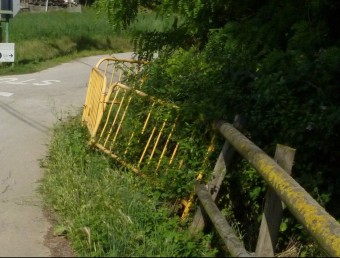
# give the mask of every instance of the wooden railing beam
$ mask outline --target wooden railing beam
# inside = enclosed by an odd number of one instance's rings
[[[331,256],[340,256],[340,225],[333,217],[329,215],[321,205],[310,196],[308,192],[302,187],[291,177],[271,158],[230,124],[222,121],[217,123],[217,127],[221,133],[234,147],[261,175],[268,184],[276,193],[295,217],[307,230],[320,246]]]
[[[207,190],[204,185],[202,185],[198,182],[196,182],[195,190],[198,197],[203,207],[220,236],[226,246],[232,257],[251,257],[252,255],[246,251],[242,243],[236,235],[231,227],[222,214],[212,198],[211,194]]]

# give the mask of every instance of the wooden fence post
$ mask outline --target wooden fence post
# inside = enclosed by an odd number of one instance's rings
[[[243,243],[234,232],[234,231],[229,224],[217,206],[212,198],[211,194],[207,191],[204,185],[200,185],[197,181],[196,184],[195,191],[201,203],[220,236],[223,242],[226,246],[229,252],[232,257],[253,257],[244,247]]]
[[[280,199],[272,189],[268,189],[265,199],[265,204],[260,227],[258,239],[256,247],[255,256],[260,257],[273,257],[274,255],[275,248],[278,238],[278,234],[281,221],[282,217],[283,205]],[[291,174],[295,153],[295,149],[285,146],[278,144],[276,150],[274,158],[277,163],[289,174]]]
[[[227,169],[230,164],[235,151],[233,147],[226,141],[225,141],[214,168],[212,176],[212,180],[207,184],[208,190],[212,196],[212,199],[215,200],[220,189],[222,183],[227,171]],[[189,231],[191,235],[195,235],[199,232],[203,230],[206,224],[207,217],[203,209],[199,206],[194,216],[192,224],[190,226]],[[241,116],[237,115],[236,114],[233,124],[234,127],[241,131],[244,127],[245,121]]]

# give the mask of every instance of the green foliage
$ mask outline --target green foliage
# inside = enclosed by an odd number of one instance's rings
[[[103,13],[107,15],[109,21],[112,27],[116,30],[126,29],[137,17],[138,12],[140,6],[148,8],[153,8],[159,4],[159,0],[143,0],[139,1],[129,0],[97,0],[95,4],[98,9],[99,14]]]
[[[227,175],[227,179],[223,183],[222,190],[217,201],[218,204],[221,208],[226,217],[234,226],[234,231],[238,233],[240,237],[243,241],[247,250],[255,250],[258,234],[258,230],[260,226],[261,218],[267,186],[264,181],[256,170],[250,166],[248,162],[244,160],[239,160],[230,170]]]
[[[96,2],[97,6],[98,8],[99,6],[101,12],[105,11],[110,23],[113,28],[118,30],[124,28],[126,28],[129,24],[130,26],[131,21],[136,18],[138,10],[138,1],[128,0],[116,0],[110,1],[104,0],[100,0]]]
[[[109,137],[111,130],[115,131],[118,125],[103,127],[106,123],[111,125],[117,115],[119,121],[122,112],[118,113],[119,109],[114,107],[109,113],[107,108],[99,128],[101,136],[96,139],[97,142],[112,150],[118,157],[136,168],[150,179],[155,191],[165,200],[175,202],[182,198],[188,198],[193,189],[194,182],[198,174],[201,173],[208,179],[209,173],[212,169],[212,163],[208,160],[212,157],[216,157],[218,149],[214,151],[208,151],[209,146],[213,144],[214,133],[208,128],[196,123],[183,122],[183,119],[178,116],[183,113],[169,101],[169,103],[159,102],[147,97],[141,97],[132,91],[124,97],[125,101],[129,103],[128,109],[126,111],[123,122],[120,126],[120,130],[118,134],[111,133]],[[115,96],[115,101],[119,102],[123,101],[123,94]],[[128,84],[130,86],[134,86],[134,82],[130,77]],[[125,109],[124,104],[121,109]]]
[[[194,240],[190,238],[186,225],[175,216],[171,204],[159,198],[148,181],[134,175],[116,167],[111,163],[110,159],[96,151],[91,149],[87,143],[88,136],[85,128],[81,126],[79,116],[59,124],[54,128],[52,141],[49,146],[48,156],[44,161],[46,173],[43,179],[41,190],[50,206],[57,212],[59,219],[59,224],[55,229],[55,233],[65,235],[69,238],[76,253],[81,256],[169,256],[173,257],[184,256],[192,257],[211,256],[215,255],[215,250],[207,246],[212,236],[201,236]]]
[[[135,19],[143,6],[179,17],[181,22],[174,18],[173,25],[161,30],[154,30],[136,34],[135,46],[141,58],[151,59],[154,52],[158,52],[160,57],[144,70],[149,75],[142,90],[152,95],[177,104],[181,107],[179,125],[183,131],[178,134],[178,139],[182,139],[183,156],[191,165],[182,168],[187,174],[170,171],[159,184],[162,190],[168,180],[175,182],[172,192],[176,189],[186,192],[185,186],[190,184],[191,171],[197,171],[203,151],[200,147],[205,146],[206,132],[207,124],[217,119],[232,121],[235,114],[241,114],[247,118],[248,137],[268,153],[273,153],[276,143],[285,144],[297,149],[297,153],[293,171],[293,175],[303,187],[337,219],[340,219],[340,211],[336,201],[340,199],[340,180],[336,172],[339,166],[340,154],[339,150],[340,112],[339,86],[340,54],[340,3],[328,0],[296,1],[290,0],[279,3],[275,1],[224,1],[220,0],[198,1],[171,0],[161,1],[149,0],[129,2],[118,0],[98,0],[98,6],[101,11],[107,13],[112,26],[117,29],[127,28]],[[264,190],[262,181],[254,176],[255,172],[242,163],[239,169],[246,172],[237,177],[229,179],[239,181],[243,206],[234,210],[235,203],[232,196],[226,194],[225,213],[238,225],[246,219],[237,212],[243,209],[247,210],[248,218],[257,225]],[[292,236],[304,245],[301,255],[317,255],[321,253],[310,240],[304,231],[288,213],[282,224],[278,251],[285,249]],[[254,248],[255,229],[246,224],[238,229],[248,234],[245,238],[250,249]],[[165,117],[164,110],[159,109],[158,116]],[[181,175],[190,175],[184,180]],[[190,138],[190,131],[196,137]],[[206,168],[211,169],[212,164],[208,164]],[[164,19],[164,15],[156,18]]]
[[[298,150],[293,170],[293,175],[303,187],[338,220],[340,215],[337,201],[340,197],[340,182],[336,172],[340,158],[339,145],[340,115],[339,82],[340,49],[338,28],[339,21],[334,12],[339,9],[339,5],[324,1],[316,1],[304,3],[289,0],[279,6],[272,1],[266,3],[259,3],[253,11],[237,9],[223,28],[210,32],[208,41],[204,48],[197,48],[195,44],[190,49],[177,47],[170,52],[164,47],[160,53],[160,58],[154,61],[148,69],[148,79],[143,87],[148,93],[174,102],[181,107],[181,116],[184,122],[197,126],[218,119],[232,120],[235,114],[243,114],[247,119],[248,136],[258,145],[268,153],[273,153],[276,143],[286,144]],[[280,244],[289,242],[289,238],[293,235],[308,246],[310,241],[295,220],[289,217],[286,223],[287,228],[283,233]],[[261,184],[256,182],[250,196],[243,199],[245,203],[259,194]],[[245,174],[241,186],[245,186],[251,174]],[[251,16],[242,16],[253,13]]]
[[[227,22],[238,18],[243,19],[244,16],[252,14],[257,7],[258,2],[250,1],[243,2],[235,1],[212,0],[206,1],[168,0],[163,1],[153,0],[133,1],[128,2],[120,0],[97,0],[97,6],[100,13],[106,13],[112,27],[117,30],[125,29],[136,20],[138,13],[145,10],[145,8],[155,10],[161,14],[156,18],[162,20],[170,14],[176,15],[172,26],[161,32],[149,32],[136,36],[138,48],[137,50],[144,58],[151,59],[151,52],[167,49],[167,51],[175,49],[179,47],[188,48],[193,45],[201,49],[207,42],[210,30],[222,28]],[[180,17],[181,23],[177,22]]]

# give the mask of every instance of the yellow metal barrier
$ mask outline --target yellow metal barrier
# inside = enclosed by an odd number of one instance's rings
[[[99,61],[96,66],[91,72],[88,86],[88,90],[84,107],[82,120],[87,126],[91,136],[91,142],[98,148],[135,172],[141,174],[147,170],[149,176],[151,170],[155,178],[160,173],[166,173],[170,169],[180,169],[183,165],[184,161],[177,158],[180,151],[179,143],[173,138],[176,128],[176,124],[179,108],[175,105],[163,101],[150,96],[141,91],[142,81],[134,87],[135,83],[129,80],[129,75],[137,75],[145,63],[133,60],[129,60],[112,58],[104,58]],[[184,211],[182,218],[186,217],[192,204],[193,196],[194,192],[190,197],[188,201],[183,200]],[[143,109],[134,114],[136,107],[131,109],[134,104]],[[208,146],[207,157],[212,150],[212,146]],[[165,117],[158,117],[159,113],[166,114]],[[136,152],[136,150],[141,150],[140,146],[144,146],[141,152]],[[156,112],[157,109],[162,109],[162,112]],[[134,148],[137,144],[139,148]],[[203,176],[199,174],[199,179]],[[207,161],[206,157],[203,163]]]
[[[168,156],[170,165],[173,161],[178,148],[177,144],[169,148],[171,137],[176,126],[176,118],[171,121],[166,118],[153,118],[153,112],[156,106],[163,106],[167,104],[148,97],[145,93],[133,89],[120,83],[116,83],[109,90],[108,98],[106,99],[107,109],[103,115],[97,135],[94,140],[96,146],[102,149],[110,150],[111,156],[129,165],[132,170],[139,173],[142,167],[150,165],[152,162],[156,164],[152,168],[156,173],[164,157]],[[145,101],[150,105],[145,105],[144,116],[136,120],[135,114],[131,113],[129,109],[134,103],[134,101],[139,101],[140,98],[149,98]],[[134,149],[130,147],[135,144],[143,144],[144,147],[141,153],[131,153]],[[168,105],[169,110],[173,112],[176,117],[177,107],[173,105]],[[143,128],[140,132],[137,128]],[[124,150],[119,153],[123,148]],[[138,122],[140,126],[137,126]]]
[[[84,106],[82,119],[86,124],[92,137],[95,136],[104,111],[106,106],[105,99],[109,92],[110,85],[114,87],[114,85],[123,81],[127,76],[132,73],[137,73],[141,69],[141,65],[147,63],[134,60],[131,60],[112,58],[109,57],[101,59],[97,62],[96,67],[91,70],[88,86],[88,90]]]

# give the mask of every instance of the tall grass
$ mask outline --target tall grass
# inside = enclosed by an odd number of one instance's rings
[[[15,43],[15,65],[10,67],[3,64],[0,74],[31,72],[51,66],[56,63],[82,56],[86,56],[98,54],[109,54],[129,51],[133,50],[131,39],[128,32],[114,32],[108,22],[107,17],[97,15],[95,9],[91,8],[84,8],[81,13],[61,11],[45,12],[27,12],[19,13],[15,18],[10,19],[9,28],[9,42]]]
[[[137,177],[133,174],[115,167],[107,157],[89,148],[86,141],[88,132],[80,126],[80,119],[76,117],[61,123],[54,128],[54,136],[49,147],[48,157],[42,162],[46,168],[46,174],[43,180],[41,190],[50,206],[57,210],[60,218],[60,225],[57,227],[67,234],[77,255],[82,256],[140,256],[144,257],[155,256],[171,257],[176,256],[211,256],[215,255],[215,250],[209,247],[210,236],[206,234],[204,238],[191,239],[186,228],[173,213],[172,208],[166,203],[161,202],[159,197],[143,178]]]
[[[44,40],[45,39],[54,39],[62,37],[78,38],[85,35],[91,37],[104,37],[117,35],[111,29],[106,17],[96,15],[95,9],[89,8],[84,8],[81,13],[61,11],[47,12],[31,12],[33,13],[25,12],[21,13],[14,18],[10,20],[11,41],[20,42],[27,40],[36,39]]]
[[[133,51],[132,37],[143,31],[162,31],[172,26],[175,17],[170,15],[156,18],[156,14],[148,11],[140,13],[136,21],[127,30],[119,32],[113,31],[106,16],[102,15],[98,15],[95,8],[83,8],[81,13],[61,11],[45,12],[20,12],[15,18],[10,19],[9,28],[10,33],[9,37],[9,41],[15,43],[16,58],[14,66],[7,66],[3,64],[0,70],[0,74],[21,73],[37,71],[54,65],[58,63],[78,57],[99,54],[110,54],[129,51]]]

